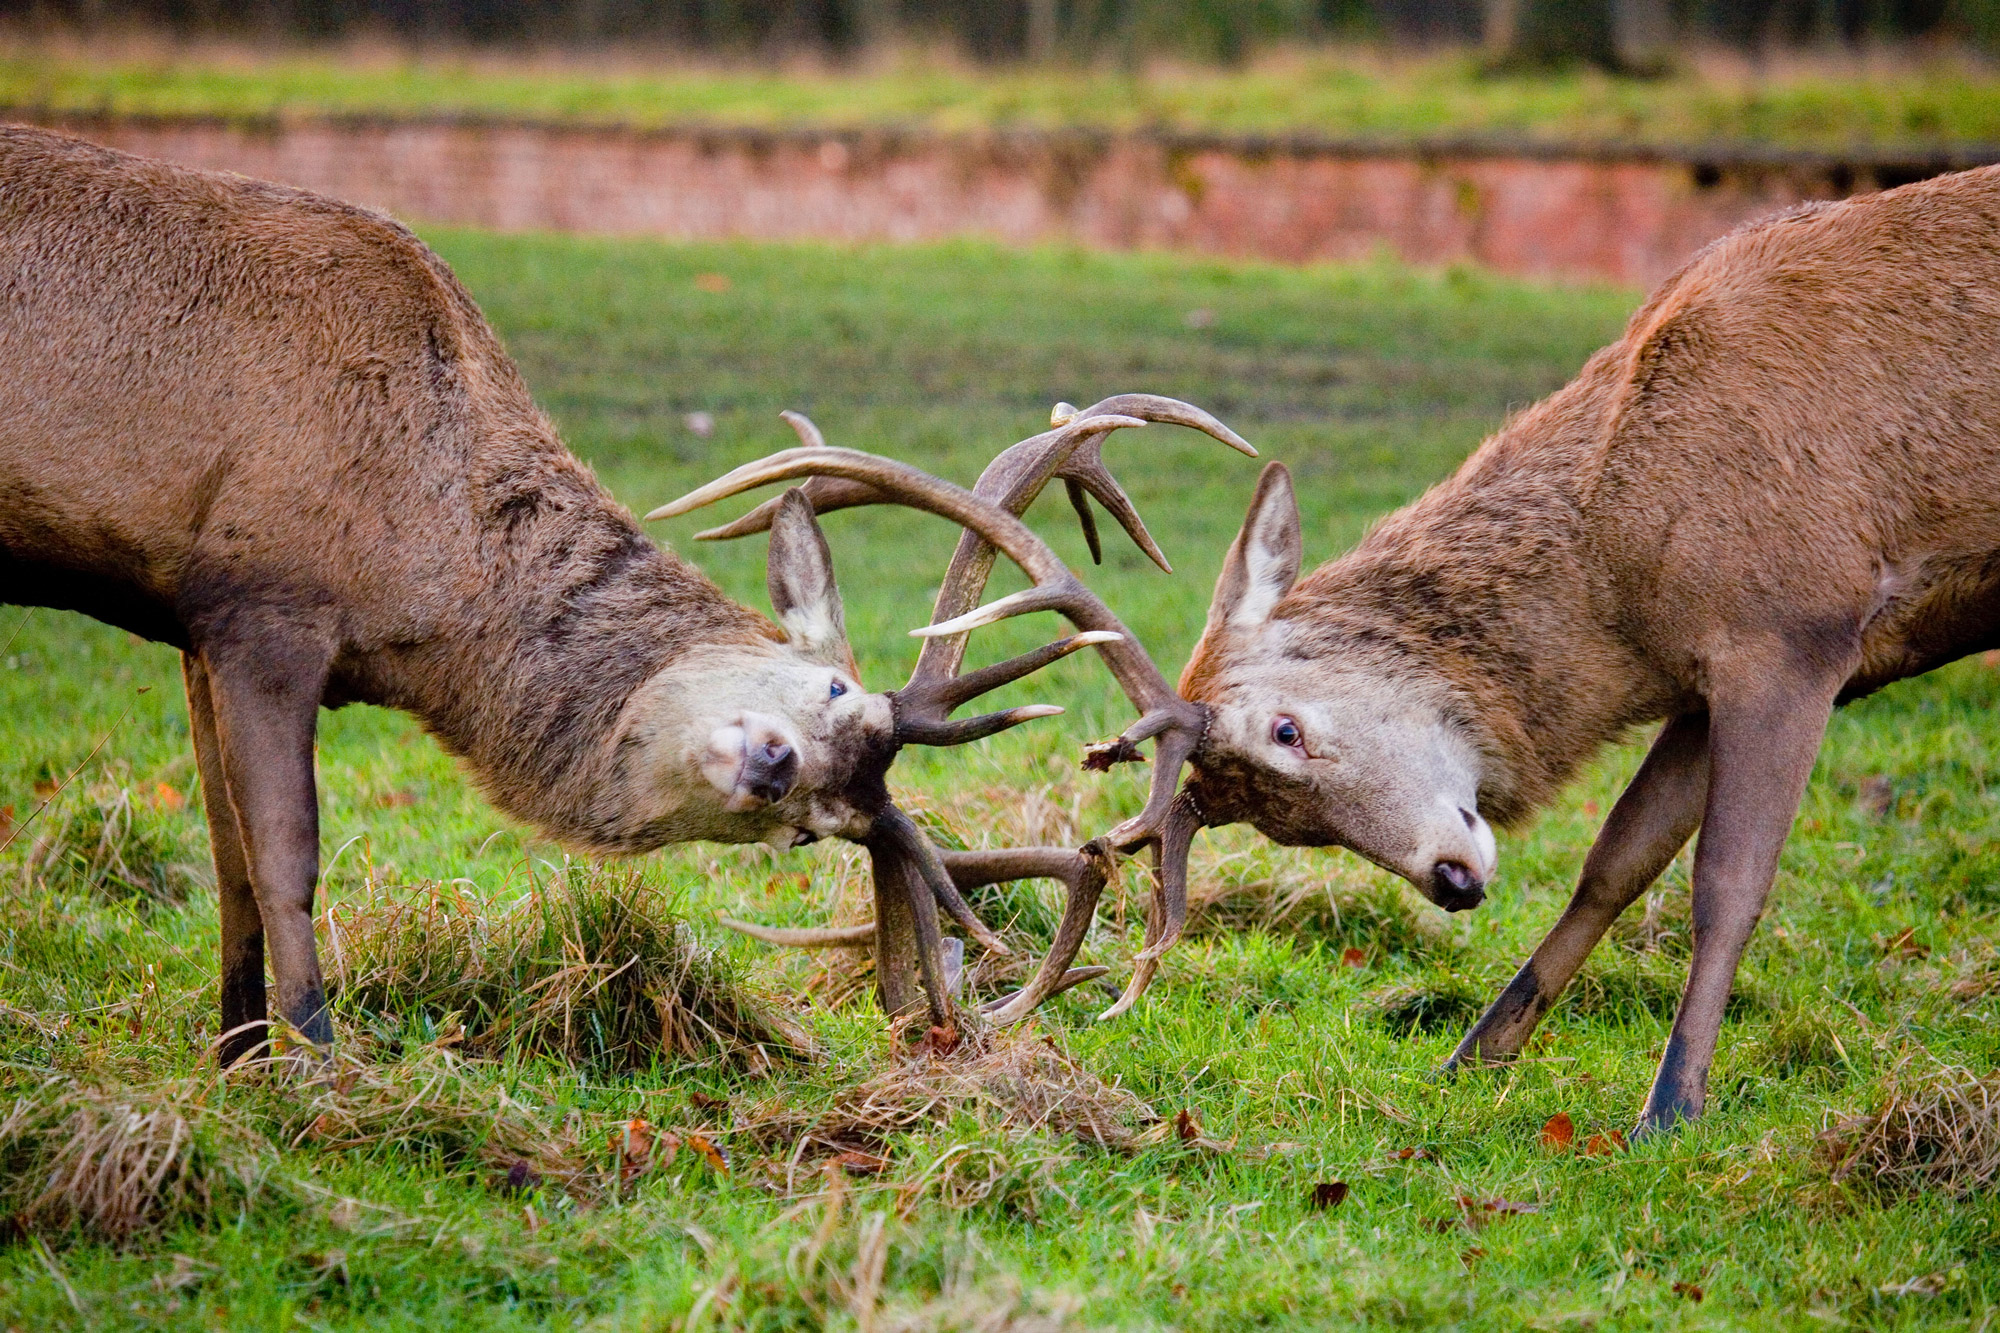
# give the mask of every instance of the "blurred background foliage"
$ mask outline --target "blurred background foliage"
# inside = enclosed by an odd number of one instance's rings
[[[944,46],[978,62],[1140,60],[1166,56],[1233,63],[1262,47],[1333,41],[1377,41],[1397,46],[1479,45],[1499,67],[1588,65],[1639,75],[1665,70],[1681,47],[1730,47],[1755,53],[1788,48],[1859,48],[1888,44],[2000,50],[2000,0],[263,0],[0,0],[0,21],[83,31],[144,28],[191,36],[311,40],[373,36],[402,41],[497,45],[655,44],[705,54],[806,52],[839,60],[892,44]]]

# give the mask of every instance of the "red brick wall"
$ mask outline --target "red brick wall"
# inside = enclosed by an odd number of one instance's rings
[[[306,186],[422,222],[688,238],[751,237],[902,241],[977,234],[1015,245],[1055,239],[1096,246],[1168,248],[1297,262],[1356,258],[1384,250],[1425,265],[1469,261],[1514,274],[1605,278],[1642,286],[1658,280],[1706,242],[1746,219],[1793,202],[1870,185],[1870,168],[1805,158],[1717,164],[1614,151],[1567,157],[1536,150],[1203,141],[1091,135],[953,136],[890,132],[633,131],[526,124],[351,120],[240,124],[198,120],[32,117],[119,148]]]

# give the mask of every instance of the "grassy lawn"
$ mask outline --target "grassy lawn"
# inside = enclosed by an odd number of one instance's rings
[[[1469,55],[1383,57],[1352,50],[1273,55],[1239,70],[1164,64],[1135,72],[1106,67],[979,70],[920,57],[847,69],[699,66],[621,56],[522,58],[336,50],[282,53],[220,47],[167,50],[114,42],[83,47],[18,43],[0,49],[0,104],[86,111],[226,115],[473,114],[645,125],[697,123],[773,126],[919,125],[948,130],[1074,126],[1403,138],[1462,135],[1679,144],[1731,139],[1810,148],[2000,142],[2000,77],[1987,64],[1961,59],[1829,63],[1794,59],[1754,69],[1712,59],[1690,63],[1673,77],[1636,82],[1587,73],[1536,77],[1484,75]]]
[[[12,1328],[712,1328],[1775,1327],[1987,1326],[2000,1300],[2000,1202],[1990,1193],[1834,1178],[1816,1136],[1901,1091],[1915,1104],[1955,1067],[1987,1075],[2000,1048],[2000,897],[1992,839],[2000,827],[2000,671],[1974,660],[1886,692],[1837,718],[1726,1027],[1707,1120],[1668,1141],[1590,1155],[1587,1139],[1630,1126],[1663,1041],[1686,957],[1686,859],[1604,945],[1518,1066],[1440,1084],[1429,1074],[1552,919],[1638,748],[1614,751],[1528,833],[1502,838],[1500,879],[1479,912],[1450,919],[1348,854],[1273,850],[1237,829],[1208,833],[1195,849],[1200,921],[1136,1012],[1104,1025],[1090,986],[1051,1004],[1028,1033],[995,1039],[978,1097],[947,1060],[897,1056],[848,959],[772,953],[715,927],[715,910],[786,926],[866,915],[853,850],[684,849],[596,872],[496,816],[406,718],[360,707],[323,716],[320,746],[330,957],[349,1063],[332,1088],[206,1076],[217,930],[173,653],[73,616],[0,614],[0,801],[21,833],[0,857],[0,1204],[0,1326]],[[1200,402],[1297,472],[1315,561],[1450,470],[1507,411],[1554,388],[1617,329],[1637,295],[1382,266],[1304,270],[1049,250],[696,247],[439,232],[431,237],[477,295],[570,442],[637,509],[790,441],[774,413],[801,407],[837,442],[894,453],[966,482],[993,451],[1039,427],[1052,401],[1147,389]],[[1079,774],[1075,752],[1127,716],[1100,666],[1078,658],[1014,689],[1012,698],[1061,700],[1070,714],[950,754],[910,754],[893,777],[939,835],[968,843],[1084,838],[1137,807],[1144,773]],[[1106,450],[1179,570],[1167,578],[1115,542],[1094,581],[1172,672],[1190,647],[1256,468],[1210,441],[1165,427],[1119,435]],[[827,520],[865,677],[881,688],[903,673],[953,534],[923,515],[860,510]],[[669,984],[762,996],[820,1043],[818,1061],[773,1059],[711,1034],[660,998]],[[125,1146],[132,1182],[171,1165],[151,1213],[64,1225],[80,1176],[36,1200],[54,1162],[96,1141]],[[1140,931],[1136,875],[1109,901],[1085,955],[1124,976]],[[1039,886],[980,904],[1031,955],[1047,940],[1056,904]],[[683,978],[613,985],[615,969],[669,955],[667,905],[702,945]],[[690,548],[735,594],[762,606],[761,549]],[[474,996],[469,977],[506,955],[537,966]],[[1085,560],[1061,504],[1035,512],[1067,557]],[[1010,624],[975,641],[996,656],[1051,628]],[[1072,1132],[1083,1110],[1117,1121],[1098,1144]],[[1544,1147],[1544,1125],[1564,1114],[1575,1146]],[[668,1128],[686,1140],[677,1157],[644,1149]],[[1051,1085],[1074,1102],[1023,1109]]]

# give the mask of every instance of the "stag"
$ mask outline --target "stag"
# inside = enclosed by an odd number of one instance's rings
[[[953,709],[1086,645],[1115,651],[1116,619],[1097,605],[1084,632],[974,674],[935,669],[893,696],[864,691],[855,672],[827,545],[806,494],[788,493],[771,512],[768,586],[777,623],[728,598],[692,564],[655,544],[563,446],[469,296],[437,255],[388,217],[294,189],[137,158],[46,131],[0,127],[0,599],[78,611],[181,651],[192,734],[212,841],[222,926],[220,1056],[226,1065],[267,1047],[266,949],[280,1016],[315,1047],[333,1039],[311,919],[320,856],[313,745],[318,709],[365,701],[405,711],[459,758],[495,805],[581,852],[628,855],[678,841],[766,842],[781,848],[832,835],[866,842],[906,918],[934,922],[906,954],[921,967],[934,1017],[949,1010],[933,928],[937,905],[994,946],[928,844],[887,800],[881,777],[901,744],[955,744],[1058,710],[1039,705],[953,723]],[[1221,424],[1185,404],[1139,397],[1071,423],[1048,448],[1048,472],[1103,503],[1137,534],[1144,528],[1094,448],[1105,432],[1152,418],[1182,421],[1241,445]],[[964,883],[1053,873],[1086,884],[1076,854],[1024,849],[983,854],[956,867]],[[948,516],[1023,552],[1036,550],[1004,506],[961,493]],[[1094,605],[1071,575],[1037,553],[1036,577]]]
[[[1692,866],[1693,961],[1638,1129],[1654,1133],[1699,1115],[1732,979],[1764,905],[1832,709],[2000,641],[2000,169],[1989,168],[1773,216],[1719,240],[1667,281],[1567,387],[1512,419],[1447,480],[1301,581],[1301,521],[1286,470],[1269,465],[1219,578],[1205,629],[1178,688],[1208,719],[1174,810],[1149,955],[1172,943],[1185,916],[1185,841],[1195,827],[1246,821],[1282,845],[1346,847],[1398,874],[1447,911],[1477,906],[1496,867],[1492,823],[1516,826],[1548,803],[1601,747],[1648,723],[1663,723],[1587,856],[1573,897],[1545,939],[1455,1050],[1451,1067],[1512,1058],[1607,929],[1700,831]]]

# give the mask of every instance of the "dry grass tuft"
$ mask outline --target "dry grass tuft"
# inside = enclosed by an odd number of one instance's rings
[[[576,870],[537,885],[512,905],[495,908],[456,884],[425,884],[398,898],[375,890],[359,902],[332,908],[325,919],[332,984],[346,1007],[380,1030],[391,1030],[416,1017],[435,1028],[459,1024],[467,1047],[479,1054],[544,1055],[615,1070],[644,1069],[659,1059],[722,1060],[754,1069],[765,1068],[773,1056],[811,1054],[810,1035],[749,989],[722,959],[700,945],[660,891],[646,886],[637,873]]]
[[[180,904],[209,876],[202,856],[187,844],[188,825],[173,819],[129,787],[107,782],[52,797],[52,804],[19,837],[28,843],[20,872],[23,886],[39,885],[55,893],[83,893],[113,901],[137,900],[150,904]]]
[[[290,1097],[279,1125],[283,1141],[290,1147],[312,1146],[337,1151],[390,1151],[401,1157],[430,1157],[447,1167],[473,1167],[488,1179],[543,1182],[579,1197],[595,1197],[606,1183],[608,1171],[601,1141],[590,1136],[580,1118],[555,1116],[516,1098],[497,1082],[480,1080],[446,1046],[433,1045],[398,1063],[377,1064],[343,1050],[334,1069]]]
[[[782,1152],[794,1169],[804,1161],[850,1153],[875,1156],[893,1135],[946,1122],[964,1113],[992,1127],[1070,1136],[1094,1145],[1120,1151],[1133,1151],[1165,1141],[1159,1116],[1134,1094],[1103,1082],[1030,1025],[1025,1028],[972,1032],[948,1055],[925,1051],[899,1058],[891,1068],[833,1096],[823,1105],[771,1104],[745,1117],[739,1133],[764,1152]]]
[[[1913,1078],[1900,1069],[1892,1078],[1888,1101],[1874,1113],[1845,1120],[1818,1136],[1832,1179],[1857,1181],[1894,1195],[1934,1189],[1956,1197],[1991,1187],[2000,1176],[2000,1075],[1978,1076],[1961,1067],[1947,1066]]]
[[[16,1226],[29,1231],[77,1228],[115,1242],[179,1222],[207,1223],[247,1203],[260,1189],[275,1159],[268,1142],[208,1107],[213,1082],[180,1082],[147,1089],[100,1089],[69,1085],[64,1081],[16,1098],[0,1118],[0,1201]]]

